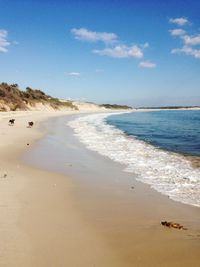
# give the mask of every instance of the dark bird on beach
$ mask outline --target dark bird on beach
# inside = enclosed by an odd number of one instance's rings
[[[35,124],[33,123],[35,122],[31,121],[29,122],[28,123],[28,128],[30,128]]]
[[[9,125],[12,125],[13,126],[15,122],[15,119],[10,119],[9,121]]]

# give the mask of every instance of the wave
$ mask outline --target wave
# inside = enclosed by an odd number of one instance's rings
[[[171,152],[162,150],[143,141],[137,139],[133,136],[128,136],[122,131],[113,126],[106,123],[106,118],[112,114],[103,113],[99,114],[93,114],[78,118],[69,122],[68,125],[74,129],[75,134],[81,142],[85,144],[88,149],[95,151],[113,160],[126,166],[123,171],[135,173],[138,180],[148,184],[156,190],[176,201],[200,207],[200,170],[194,167],[181,155]]]

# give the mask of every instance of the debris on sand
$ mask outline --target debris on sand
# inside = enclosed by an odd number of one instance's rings
[[[167,228],[172,228],[184,230],[187,230],[187,228],[186,228],[182,225],[178,223],[163,221],[160,223],[164,226],[169,227]]]

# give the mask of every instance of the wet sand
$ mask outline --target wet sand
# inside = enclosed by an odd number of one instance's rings
[[[185,157],[189,162],[190,160],[190,162],[194,168],[200,168],[200,157],[196,156],[185,156]]]
[[[39,168],[43,168],[50,171],[70,176],[74,184],[72,196],[76,209],[80,213],[82,218],[102,237],[109,249],[118,255],[118,266],[199,266],[200,262],[199,250],[200,248],[200,226],[199,221],[200,209],[173,201],[150,188],[149,186],[136,181],[136,176],[131,173],[127,173],[123,172],[124,166],[111,161],[111,160],[85,148],[73,135],[73,131],[67,125],[68,120],[72,120],[74,116],[70,116],[63,118],[53,119],[46,124],[49,134],[39,141],[32,150],[24,155],[26,163]],[[166,228],[159,224],[164,220],[178,222],[188,228],[186,231]],[[113,262],[111,266],[117,266]],[[49,156],[53,152],[53,156]],[[98,264],[94,266],[102,266]]]

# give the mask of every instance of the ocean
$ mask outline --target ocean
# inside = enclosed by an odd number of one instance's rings
[[[172,151],[183,154],[188,155],[200,156],[200,110],[173,110],[169,111],[165,110],[167,111],[138,112],[123,114],[115,116],[109,116],[106,120],[107,123],[116,127],[123,131],[125,134],[136,137],[138,140],[142,140],[155,146],[167,150]]]
[[[132,112],[113,114],[103,113],[83,116],[69,122],[68,125],[74,129],[74,133],[80,141],[86,145],[88,149],[95,151],[104,156],[123,165],[125,172],[135,173],[138,181],[146,183],[159,192],[168,196],[172,199],[183,203],[200,207],[200,169],[193,166],[185,155],[200,157],[200,110],[161,110],[163,111]]]

